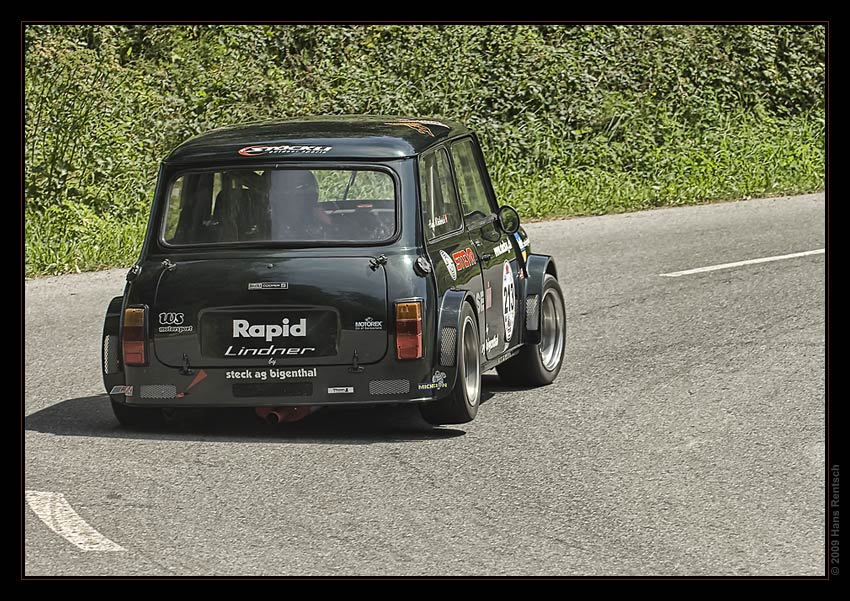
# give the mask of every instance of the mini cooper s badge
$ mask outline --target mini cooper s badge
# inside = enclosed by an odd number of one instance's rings
[[[289,282],[254,282],[252,283],[248,283],[248,290],[263,290],[276,289],[285,290],[289,288]]]

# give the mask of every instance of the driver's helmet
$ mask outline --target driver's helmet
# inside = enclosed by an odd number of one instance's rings
[[[271,236],[273,240],[307,240],[324,238],[324,223],[317,217],[319,210],[319,192],[317,180],[311,171],[300,169],[278,169],[270,171],[269,196],[269,208],[271,216]]]

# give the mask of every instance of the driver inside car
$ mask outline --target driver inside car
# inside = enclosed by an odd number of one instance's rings
[[[271,218],[271,240],[326,240],[331,233],[332,219],[319,205],[319,190],[317,180],[310,170],[279,169],[270,171],[269,202]]]

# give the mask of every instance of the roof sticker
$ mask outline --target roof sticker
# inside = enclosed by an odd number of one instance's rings
[[[333,146],[315,145],[288,145],[272,146],[255,145],[243,147],[237,151],[239,155],[250,157],[254,156],[292,154],[300,153],[307,154],[325,154],[333,149]]]

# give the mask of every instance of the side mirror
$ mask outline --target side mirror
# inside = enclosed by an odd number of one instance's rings
[[[509,235],[516,233],[519,229],[520,223],[520,219],[516,210],[511,205],[502,205],[497,212],[497,219],[502,230]]]

